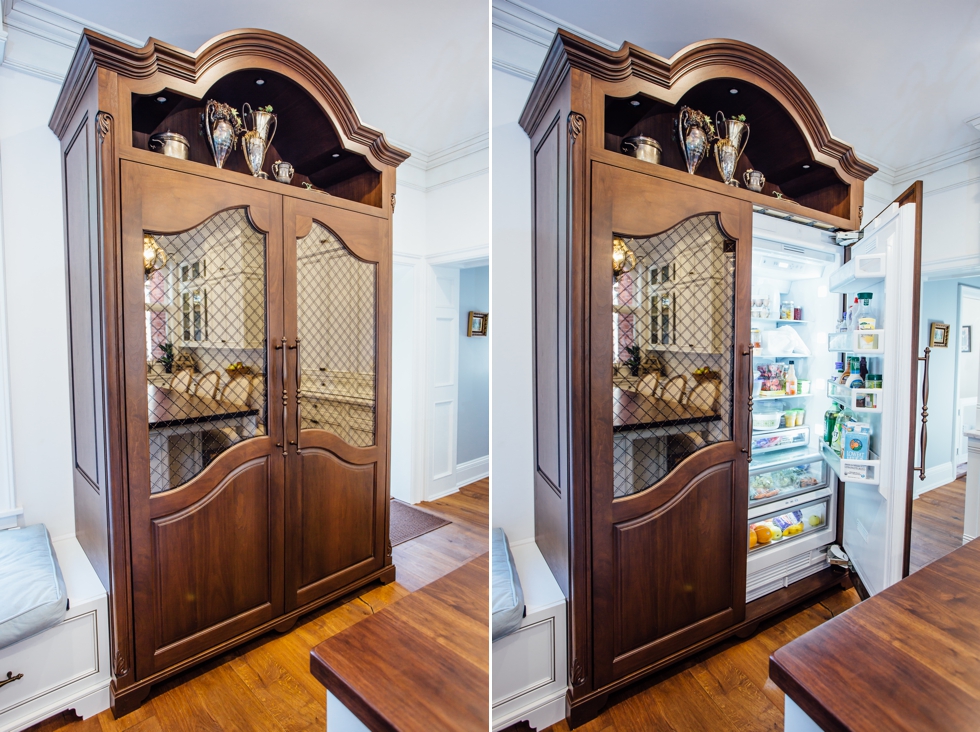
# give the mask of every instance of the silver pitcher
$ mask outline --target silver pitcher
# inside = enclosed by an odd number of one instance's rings
[[[247,102],[243,105],[242,114],[246,130],[248,130],[248,120],[251,119],[252,124],[251,129],[259,134],[267,146],[271,143],[273,137],[277,129],[277,116],[270,111],[263,109],[252,109],[251,105]]]
[[[242,137],[243,150],[247,164],[254,177],[264,179],[268,179],[268,175],[262,169],[267,148],[267,143],[255,129],[245,132]]]
[[[749,169],[743,173],[743,179],[747,188],[752,191],[757,192],[762,192],[764,186],[766,181],[765,176],[759,171],[753,169]]]
[[[700,164],[710,151],[711,137],[710,120],[702,113],[685,106],[681,110],[678,118],[679,136],[682,152],[688,172],[693,175]]]
[[[271,165],[271,167],[273,174],[277,181],[286,184],[290,183],[294,175],[294,167],[289,163],[278,160]]]
[[[720,110],[716,115],[716,128],[720,136],[723,125],[725,130],[725,137],[719,139],[715,144],[715,155],[718,168],[723,180],[727,185],[738,186],[738,182],[733,180],[738,161],[746,146],[749,136],[749,124],[736,119],[725,119],[723,114]]]
[[[236,110],[229,105],[217,102],[209,99],[206,104],[203,122],[211,151],[217,167],[222,168],[232,150],[236,147],[238,134],[242,133],[243,127]]]

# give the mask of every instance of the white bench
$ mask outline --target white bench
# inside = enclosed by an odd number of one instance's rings
[[[567,688],[567,667],[566,600],[536,544],[531,540],[510,546],[525,598],[526,615],[518,630],[492,643],[493,676],[492,683],[492,725],[494,732],[521,721],[526,721],[531,727],[542,730],[565,718],[565,699]]]
[[[0,650],[0,681],[22,674],[20,678],[0,687],[0,732],[18,732],[64,710],[73,709],[80,717],[87,718],[108,708],[110,675],[108,632],[108,609],[106,592],[76,539],[71,537],[52,542],[66,584],[70,609],[59,624]]]

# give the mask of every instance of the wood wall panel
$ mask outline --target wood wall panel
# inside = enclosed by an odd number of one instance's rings
[[[534,161],[534,193],[535,197],[534,246],[535,310],[534,331],[536,370],[534,383],[535,397],[535,422],[536,470],[560,496],[562,489],[559,406],[559,372],[560,366],[559,329],[563,317],[559,307],[559,191],[560,127],[556,122],[536,150]]]
[[[248,611],[273,601],[271,581],[270,490],[268,457],[264,456],[242,466],[201,501],[176,514],[153,521],[153,552],[155,559],[156,608],[159,615],[156,623],[157,647],[163,647]],[[137,631],[142,621],[137,617]]]
[[[93,175],[94,167],[91,122],[86,116],[65,156],[66,222],[68,281],[68,297],[71,303],[69,324],[72,409],[75,468],[97,493],[102,490],[105,477],[105,460],[104,421],[101,387],[102,382],[100,282],[98,237],[95,232],[97,217]]]
[[[326,451],[305,449],[301,456],[303,463],[301,534],[302,538],[301,577],[302,586],[309,585],[373,557],[377,527],[375,513],[376,467],[374,463],[363,465],[351,464]]]

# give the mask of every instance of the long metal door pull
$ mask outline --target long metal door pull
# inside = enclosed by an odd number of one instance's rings
[[[753,418],[753,388],[754,382],[752,364],[753,347],[749,346],[742,353],[743,357],[748,357],[748,369],[747,367],[748,381],[747,412],[748,416],[747,423],[747,446],[740,451],[747,454],[747,462],[752,463],[752,440]]]
[[[301,364],[300,337],[295,338],[295,345],[289,348],[296,350],[295,359],[295,379],[296,417],[295,422],[296,438],[288,443],[296,446],[296,454],[301,454],[301,447],[299,443],[301,430]]]
[[[286,435],[288,412],[287,369],[287,340],[284,336],[281,340],[280,345],[275,346],[276,350],[282,350],[281,378],[283,387],[282,394],[282,419],[281,428],[283,437],[282,441],[276,444],[277,447],[281,447],[283,457],[288,456],[288,447],[286,444]]]
[[[913,472],[918,471],[920,480],[925,480],[926,476],[927,429],[929,390],[929,370],[931,347],[926,347],[923,352],[923,355],[916,360],[924,362],[922,389],[922,398],[920,444],[920,466],[913,468]]]
[[[19,673],[15,676],[9,671],[8,671],[4,680],[0,680],[0,687],[4,686],[20,679],[23,678],[23,673]]]

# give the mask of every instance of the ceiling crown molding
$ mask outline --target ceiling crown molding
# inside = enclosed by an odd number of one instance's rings
[[[3,20],[6,26],[54,43],[70,50],[74,49],[83,30],[88,28],[104,35],[134,46],[142,45],[141,41],[117,32],[36,0],[6,0],[4,4]]]
[[[280,34],[260,29],[242,29],[227,32],[214,37],[195,52],[189,52],[151,37],[141,49],[87,29],[82,34],[49,124],[56,134],[62,135],[79,100],[77,96],[83,85],[75,82],[93,73],[96,68],[104,68],[127,78],[146,79],[158,74],[195,83],[213,67],[235,57],[247,55],[258,69],[265,63],[286,66],[285,73],[306,84],[315,92],[314,96],[343,139],[366,148],[382,163],[398,167],[410,154],[391,145],[381,132],[361,123],[355,108],[341,84],[319,58],[302,46]]]
[[[664,98],[676,103],[689,89],[706,80],[716,78],[738,78],[750,80],[775,98],[796,117],[814,154],[838,165],[845,173],[863,181],[878,171],[876,167],[858,158],[851,146],[833,137],[815,101],[796,76],[774,57],[747,43],[724,39],[706,40],[689,45],[668,60],[627,42],[614,51],[559,28],[520,119],[520,124],[529,134],[533,133],[561,81],[571,68],[579,69],[595,78],[613,82],[638,78],[664,90]]]

